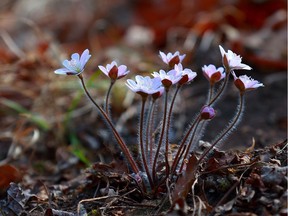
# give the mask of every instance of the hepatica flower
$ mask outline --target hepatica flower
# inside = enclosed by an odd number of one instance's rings
[[[209,81],[211,85],[213,85],[217,82],[218,82],[224,78],[226,74],[225,75],[224,68],[222,67],[217,68],[213,65],[211,64],[207,66],[205,64],[202,68],[203,74],[208,81]]]
[[[236,54],[230,50],[229,49],[226,53],[222,46],[219,45],[220,51],[222,56],[222,60],[225,67],[227,67],[231,70],[236,70],[240,69],[245,70],[249,70],[253,69],[249,66],[240,62],[242,62],[242,60],[241,56]],[[228,74],[231,71],[227,71]]]
[[[81,55],[81,56],[77,53],[72,54],[71,56],[71,60],[64,60],[62,63],[64,67],[65,68],[61,68],[54,71],[56,73],[54,74],[69,75],[78,75],[82,73],[86,64],[87,63],[91,56],[88,49],[85,49]]]
[[[210,120],[214,118],[216,114],[214,108],[210,106],[205,105],[205,106],[202,107],[201,111],[200,115],[201,113],[201,119],[206,120]]]
[[[238,77],[236,76],[234,72],[232,72],[232,74],[234,78],[234,83],[236,87],[240,90],[240,92],[244,93],[246,91],[252,90],[256,89],[260,87],[264,87],[263,83],[261,83],[258,81],[251,78],[246,75],[242,75]]]
[[[179,85],[183,85],[183,84],[191,82],[197,75],[197,73],[192,71],[191,69],[190,69],[185,68],[184,70],[182,64],[178,64],[174,66],[174,71],[175,69],[176,73],[181,74],[181,78],[178,82]]]
[[[139,94],[142,96],[154,95],[155,94],[161,96],[164,90],[160,78],[152,78],[148,76],[142,77],[144,76],[137,75],[135,78],[136,81],[129,79],[126,81],[126,85],[134,92]]]
[[[101,66],[98,66],[101,71],[107,76],[111,78],[111,79],[115,81],[116,80],[121,78],[127,75],[127,74],[131,71],[127,70],[127,66],[123,65],[117,66],[117,64],[114,60],[111,64],[107,64],[107,66],[106,67],[99,65]]]
[[[167,72],[163,71],[165,70],[161,70],[158,72],[153,72],[152,76],[154,76],[156,78],[160,78],[160,79],[162,83],[165,88],[168,88],[172,85],[178,83],[178,81],[182,78],[182,74],[176,72],[178,71],[174,70],[171,70]]]
[[[175,67],[173,66],[182,62],[186,55],[185,54],[181,55],[180,55],[179,51],[177,51],[173,54],[169,52],[168,54],[162,53],[164,52],[159,51],[160,56],[163,62],[170,66],[171,68]]]

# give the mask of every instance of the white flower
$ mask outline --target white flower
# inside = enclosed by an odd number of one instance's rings
[[[174,68],[175,71],[182,76],[178,83],[180,84],[178,85],[180,85],[191,82],[197,75],[197,73],[192,71],[193,70],[186,68],[184,70],[182,64],[178,63],[180,64],[175,65]]]
[[[129,79],[126,81],[126,85],[134,92],[139,94],[143,96],[152,95],[156,93],[159,93],[161,96],[163,92],[163,87],[160,78],[152,78],[148,76],[142,77],[144,76],[137,75],[135,78],[136,81]]]
[[[243,92],[256,89],[260,87],[264,87],[263,83],[261,83],[258,81],[251,78],[246,75],[242,75],[238,77],[237,77],[233,71],[232,70],[232,74],[234,78],[234,83],[237,88],[242,92]]]
[[[106,67],[106,68],[103,66],[98,66],[101,71],[107,76],[111,78],[112,80],[116,80],[121,78],[127,75],[130,71],[128,70],[126,65],[123,65],[117,66],[117,64],[114,60],[111,64],[107,64]]]
[[[158,72],[153,72],[152,75],[153,76],[156,78],[160,78],[162,83],[164,87],[168,88],[172,85],[178,83],[178,81],[182,78],[182,74],[177,73],[177,71],[173,69],[167,72],[163,71],[165,70],[161,70]]]
[[[207,66],[205,64],[202,68],[203,74],[208,81],[212,84],[218,82],[224,78],[226,74],[225,75],[224,68],[222,67],[217,68],[212,64],[211,64]]]
[[[181,55],[180,55],[179,51],[177,51],[173,54],[169,52],[168,54],[162,53],[164,52],[159,51],[160,56],[163,62],[170,66],[171,67],[175,67],[173,66],[182,62],[186,55],[185,54]]]
[[[241,56],[236,54],[230,50],[229,49],[226,53],[222,46],[219,45],[220,51],[222,56],[222,60],[225,67],[229,66],[230,71],[226,71],[229,72],[232,70],[236,70],[240,69],[245,70],[249,70],[253,69],[249,66],[241,63],[242,59]]]
[[[88,49],[87,49],[81,54],[81,58],[80,55],[77,53],[75,53],[71,55],[71,60],[64,60],[62,63],[64,67],[65,68],[61,68],[54,71],[56,73],[54,74],[67,75],[78,75],[84,71],[84,68],[91,56]]]

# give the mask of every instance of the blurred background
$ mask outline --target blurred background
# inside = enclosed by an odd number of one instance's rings
[[[251,146],[253,137],[257,148],[281,142],[286,138],[287,124],[287,0],[102,0],[1,0],[0,5],[0,158],[1,164],[13,161],[24,165],[33,162],[33,168],[38,172],[52,172],[62,166],[75,165],[85,166],[92,162],[101,160],[108,155],[119,155],[110,138],[109,132],[96,111],[84,95],[76,77],[55,75],[54,70],[61,67],[61,62],[75,52],[81,52],[88,47],[92,55],[84,75],[91,93],[99,103],[103,102],[110,81],[99,72],[98,65],[105,65],[113,60],[128,66],[130,71],[129,78],[133,78],[137,74],[147,75],[164,67],[158,55],[159,51],[172,52],[178,51],[187,54],[183,64],[198,73],[197,79],[182,90],[181,95],[176,102],[172,139],[176,144],[189,120],[193,118],[194,114],[204,104],[208,88],[208,82],[202,77],[201,66],[211,64],[221,66],[221,57],[218,45],[222,45],[226,50],[230,49],[243,57],[243,62],[251,66],[253,71],[238,71],[237,75],[246,74],[264,83],[265,87],[248,93],[246,99],[246,111],[239,129],[226,141],[225,148],[240,148]],[[115,123],[123,136],[132,147],[137,141],[138,97],[126,90],[125,78],[117,83],[112,93],[111,112]],[[216,106],[217,116],[206,130],[205,141],[211,141],[225,126],[234,115],[237,104],[237,91],[232,84],[230,89]]]

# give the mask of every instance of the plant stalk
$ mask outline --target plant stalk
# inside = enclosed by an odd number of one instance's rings
[[[90,100],[100,112],[101,114],[107,122],[112,130],[114,136],[121,148],[121,149],[128,160],[129,164],[130,164],[132,169],[135,174],[139,173],[139,169],[128,148],[115,128],[115,127],[106,113],[96,102],[91,96],[86,87],[82,74],[79,74],[78,76],[81,82],[83,88],[87,96]]]
[[[213,148],[224,138],[227,134],[238,122],[241,118],[240,118],[242,113],[244,109],[244,94],[240,92],[240,102],[238,111],[235,116],[235,117],[231,123],[229,125],[220,135],[213,143],[201,156],[198,161],[198,164],[200,164],[200,163]]]
[[[142,160],[144,168],[145,171],[148,177],[149,183],[152,189],[153,185],[153,184],[149,169],[148,167],[146,157],[148,156],[145,154],[143,138],[144,129],[143,131],[144,119],[145,105],[147,97],[148,96],[142,96],[142,101],[140,121],[139,132],[140,137],[139,143],[140,141],[140,148]],[[146,135],[147,137],[147,134]]]

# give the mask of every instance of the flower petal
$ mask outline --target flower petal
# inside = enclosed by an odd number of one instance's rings
[[[107,76],[108,76],[108,72],[104,66],[100,65],[97,67]]]
[[[75,53],[71,55],[71,59],[75,60],[75,61],[79,62],[80,58],[80,57],[78,53]]]
[[[75,73],[70,70],[66,68],[61,68],[54,71],[55,74],[65,75],[69,75],[69,73]]]
[[[76,68],[71,65],[71,61],[67,60],[64,60],[62,63],[63,66],[71,71],[74,71],[75,69]]]
[[[87,49],[85,50],[84,50],[80,58],[80,63],[82,70],[90,58],[92,56],[89,54],[89,50]]]

